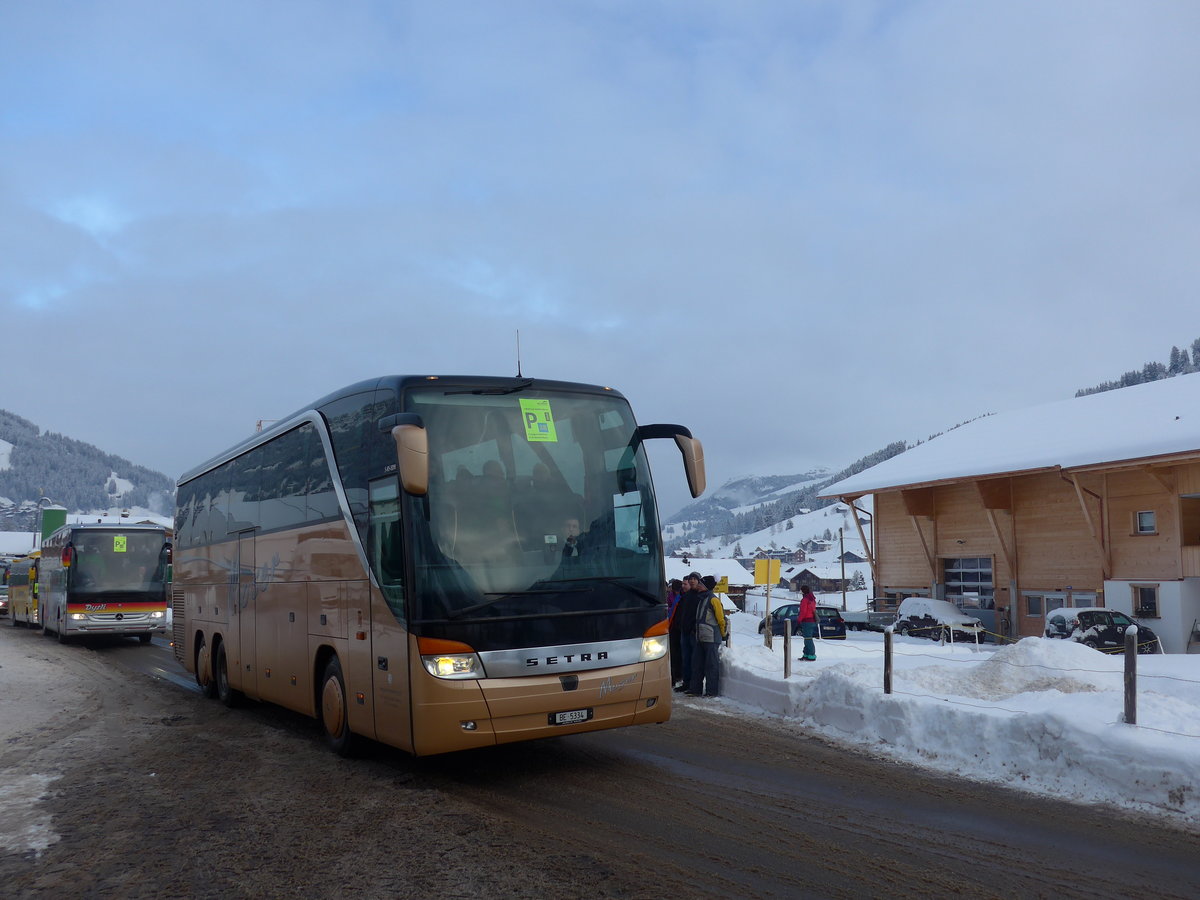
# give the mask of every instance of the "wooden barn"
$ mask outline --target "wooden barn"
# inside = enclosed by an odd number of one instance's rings
[[[867,551],[877,597],[923,595],[949,599],[970,610],[1009,635],[1042,635],[1046,612],[1061,607],[1107,606],[1135,616],[1157,631],[1167,652],[1200,652],[1200,372],[976,420],[827,488],[824,494],[851,504],[870,494],[874,499],[874,544]]]

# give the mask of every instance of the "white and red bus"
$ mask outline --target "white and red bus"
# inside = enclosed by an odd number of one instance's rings
[[[389,375],[338,390],[182,476],[177,497],[173,606],[175,654],[207,693],[232,704],[242,697],[272,702],[320,719],[331,747],[345,755],[357,734],[421,755],[668,719],[671,698],[661,537],[644,440],[673,438],[681,452],[693,497],[705,488],[702,446],[681,425],[638,426],[626,398],[610,388],[524,378]]]
[[[43,540],[37,574],[38,596],[37,616],[46,634],[55,633],[61,641],[92,636],[137,636],[142,643],[149,643],[154,635],[166,634],[171,546],[169,531],[160,525],[146,523],[112,524],[65,524]]]

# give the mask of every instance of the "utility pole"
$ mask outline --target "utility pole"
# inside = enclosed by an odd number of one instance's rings
[[[846,585],[844,539],[844,527],[839,527],[839,540],[841,563],[842,604],[842,611],[847,611],[847,594]]]

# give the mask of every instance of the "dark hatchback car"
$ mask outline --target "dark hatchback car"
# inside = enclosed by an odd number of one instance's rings
[[[846,624],[837,608],[826,606],[817,606],[820,635],[821,639],[846,639]],[[791,622],[793,636],[800,633],[798,622],[799,603],[791,603],[776,608],[771,612],[772,634],[782,636],[787,620]],[[760,634],[764,631],[763,623],[760,619],[758,630]]]
[[[1046,616],[1045,637],[1074,640],[1092,648],[1111,653],[1123,651],[1125,630],[1131,625],[1138,625],[1138,654],[1155,654],[1163,652],[1157,636],[1149,627],[1136,622],[1124,613],[1106,608],[1089,607],[1085,608],[1064,608],[1052,611]]]

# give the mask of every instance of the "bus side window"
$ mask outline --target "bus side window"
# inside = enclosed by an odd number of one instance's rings
[[[403,548],[399,508],[399,487],[397,478],[393,476],[370,482],[369,487],[370,512],[368,542],[372,568],[386,602],[397,620],[403,623],[405,619],[404,599]]]

